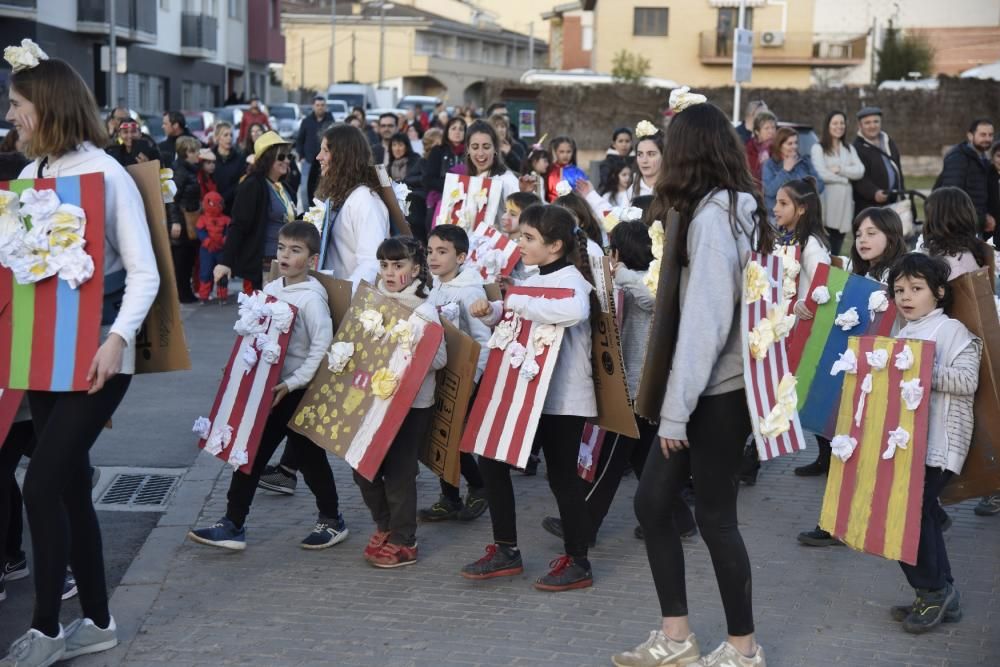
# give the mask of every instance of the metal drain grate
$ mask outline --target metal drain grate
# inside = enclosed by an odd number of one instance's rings
[[[95,504],[97,509],[149,511],[164,510],[180,478],[178,474],[120,473],[114,476]]]

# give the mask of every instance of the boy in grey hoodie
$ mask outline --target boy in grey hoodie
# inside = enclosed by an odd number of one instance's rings
[[[477,384],[483,372],[489,355],[488,343],[492,332],[481,320],[470,315],[469,307],[477,301],[486,298],[483,280],[474,268],[462,269],[469,249],[469,238],[464,229],[455,225],[440,225],[432,231],[428,239],[428,267],[435,280],[427,301],[438,309],[440,315],[478,342],[481,347],[475,377]],[[441,479],[441,497],[430,507],[419,511],[420,518],[425,521],[437,521],[450,519],[471,520],[483,514],[488,506],[483,481],[474,454],[462,453],[460,457],[461,473],[470,488],[464,504],[458,488]]]
[[[233,550],[243,550],[245,546],[245,522],[262,471],[282,439],[287,438],[286,448],[293,448],[306,482],[316,498],[319,515],[315,528],[299,545],[306,549],[321,549],[333,546],[347,538],[348,531],[339,509],[336,487],[325,451],[287,426],[333,339],[333,329],[326,289],[307,272],[315,266],[319,256],[320,236],[315,226],[305,222],[291,222],[282,227],[279,234],[277,259],[280,277],[264,286],[264,293],[296,306],[297,312],[280,376],[281,382],[275,387],[272,406],[250,474],[234,471],[229,489],[226,515],[212,526],[190,531],[188,535],[195,542]]]

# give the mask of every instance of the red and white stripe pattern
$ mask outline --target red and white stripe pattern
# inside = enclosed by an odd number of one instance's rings
[[[443,190],[443,198],[435,226],[442,224],[456,224],[470,231],[476,228],[484,221],[492,223],[501,204],[502,192],[501,182],[487,177],[462,175],[453,173],[446,174]],[[453,198],[452,193],[461,188],[462,197]],[[485,192],[485,200],[480,196]]]
[[[587,422],[584,426],[581,444],[578,459],[578,476],[591,484],[594,480],[601,452],[607,437],[608,432],[597,426]]]
[[[520,369],[511,367],[511,345],[503,349],[492,349],[465,429],[460,447],[461,451],[477,454],[521,468],[526,465],[563,336],[563,328],[557,326],[557,334],[552,344],[544,347],[537,356],[533,343],[533,334],[536,324],[522,318],[521,329],[515,340],[526,348],[526,358],[533,358],[540,370],[533,379],[527,380],[521,375]],[[507,295],[520,294],[538,298],[556,299],[573,297],[573,290],[564,288],[511,287]]]
[[[252,367],[244,357],[245,350],[256,347],[256,335],[240,336],[234,346],[210,415],[209,437],[199,439],[198,447],[209,451],[238,470],[247,474],[251,471],[266,421],[270,411],[273,398],[273,388],[278,384],[297,310],[293,305],[287,304],[292,313],[292,322],[284,332],[270,321],[264,333],[270,343],[277,343],[280,349],[280,355],[275,363],[269,364],[259,358]],[[208,445],[216,433],[224,433],[227,428],[232,430],[227,442],[216,440],[212,445],[226,443],[219,451],[212,451],[218,447]],[[265,303],[279,302],[273,297],[267,296]]]
[[[473,235],[485,240],[472,250],[467,260],[467,264],[475,267],[480,273],[484,279],[495,279],[497,276],[490,276],[487,267],[481,265],[482,258],[489,252],[493,250],[499,250],[503,257],[503,261],[500,276],[509,276],[515,268],[521,256],[518,244],[494,227],[491,218],[486,222],[482,222],[473,230]]]
[[[0,448],[2,448],[24,396],[24,391],[20,390],[4,389],[0,389]]]
[[[784,268],[789,260],[793,260],[798,265],[801,272],[801,248],[798,244],[790,245],[779,245],[774,246],[774,254],[782,259],[782,278],[784,281]],[[782,288],[781,292],[782,302],[787,305],[786,313],[792,314],[796,301],[806,299],[806,295],[800,295],[797,293],[798,289],[798,273],[791,279],[795,285],[796,293],[794,296],[787,296]]]
[[[745,292],[741,310],[744,369],[747,398],[753,426],[753,431],[760,459],[764,461],[805,449],[805,443],[797,410],[795,410],[787,431],[775,437],[766,437],[761,432],[761,423],[777,404],[778,386],[783,377],[792,373],[788,362],[787,345],[787,336],[773,343],[763,359],[755,359],[750,352],[749,333],[767,318],[767,310],[774,304],[783,304],[782,289],[782,262],[779,256],[752,253],[750,259],[763,267],[768,277],[770,286],[763,298],[751,303],[746,303]]]
[[[344,456],[348,464],[369,481],[374,480],[387,452],[396,436],[431,366],[444,334],[443,328],[440,323],[428,321],[415,312],[408,318],[413,334],[409,350],[399,344],[393,351],[386,366],[400,381],[395,392],[387,400],[374,396],[357,431],[351,439]],[[356,371],[352,381],[360,388],[367,389],[372,377],[366,371]]]

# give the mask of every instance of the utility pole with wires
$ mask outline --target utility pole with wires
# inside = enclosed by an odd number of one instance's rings
[[[117,45],[116,22],[116,4],[115,0],[107,0],[109,27],[109,59],[108,57],[109,68],[108,107],[113,110],[118,104],[117,89]]]
[[[337,19],[336,14],[337,0],[330,0],[331,14],[331,43],[329,55],[329,85],[336,85],[335,57],[336,45],[336,27]]]

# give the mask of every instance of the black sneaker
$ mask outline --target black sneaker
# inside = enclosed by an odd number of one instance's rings
[[[810,531],[800,532],[797,538],[800,543],[807,546],[819,547],[834,546],[839,546],[844,545],[842,541],[834,537],[828,532],[818,527]]]
[[[959,622],[964,614],[961,607],[961,598],[958,590],[953,588],[955,595],[953,601],[947,606],[941,621],[943,623]],[[892,619],[898,622],[904,621],[912,611],[916,603],[915,602],[907,605],[899,605],[891,607],[890,612]]]
[[[551,571],[535,581],[534,587],[539,590],[550,592],[558,592],[589,587],[593,585],[593,578],[589,563],[582,565],[576,558],[564,555],[550,562]]]
[[[739,475],[739,481],[748,486],[754,486],[756,483],[761,464],[760,465],[759,454],[755,443],[751,436],[745,446],[741,463]]]
[[[454,499],[442,494],[437,502],[429,508],[419,510],[418,515],[421,520],[430,522],[454,519],[458,519],[461,512],[464,506],[460,499]]]
[[[974,514],[981,516],[991,516],[1000,513],[1000,493],[983,497],[974,509]]]
[[[297,476],[289,473],[279,465],[274,466],[265,466],[258,482],[258,488],[286,495],[294,495],[297,484]]]
[[[313,530],[300,544],[303,549],[318,550],[331,547],[341,542],[347,538],[349,532],[342,514],[338,514],[335,521],[320,515]]]
[[[794,468],[794,474],[798,476],[818,476],[827,474],[829,469],[829,460],[823,461],[818,459],[810,464]]]
[[[516,575],[523,573],[523,567],[521,555],[518,549],[504,545],[491,544],[486,547],[486,555],[474,562],[463,567],[460,574],[465,578],[477,580]]]
[[[466,498],[464,506],[459,513],[458,518],[463,521],[468,521],[476,519],[484,513],[488,508],[488,501],[486,495],[485,489],[474,489],[470,488]]]
[[[535,455],[529,455],[529,459],[522,472],[526,476],[533,476],[537,475],[537,471],[540,460],[540,457]]]
[[[903,628],[907,633],[918,634],[928,632],[942,622],[946,609],[954,603],[956,592],[953,586],[949,585],[943,589],[936,591],[930,591],[923,589],[917,590],[917,598],[908,615],[903,621]]]
[[[19,580],[28,577],[30,572],[28,566],[25,555],[15,558],[17,559],[5,561],[2,572],[5,576],[7,582]]]
[[[643,529],[641,525],[636,525],[633,532],[636,539],[644,540],[644,533]]]

